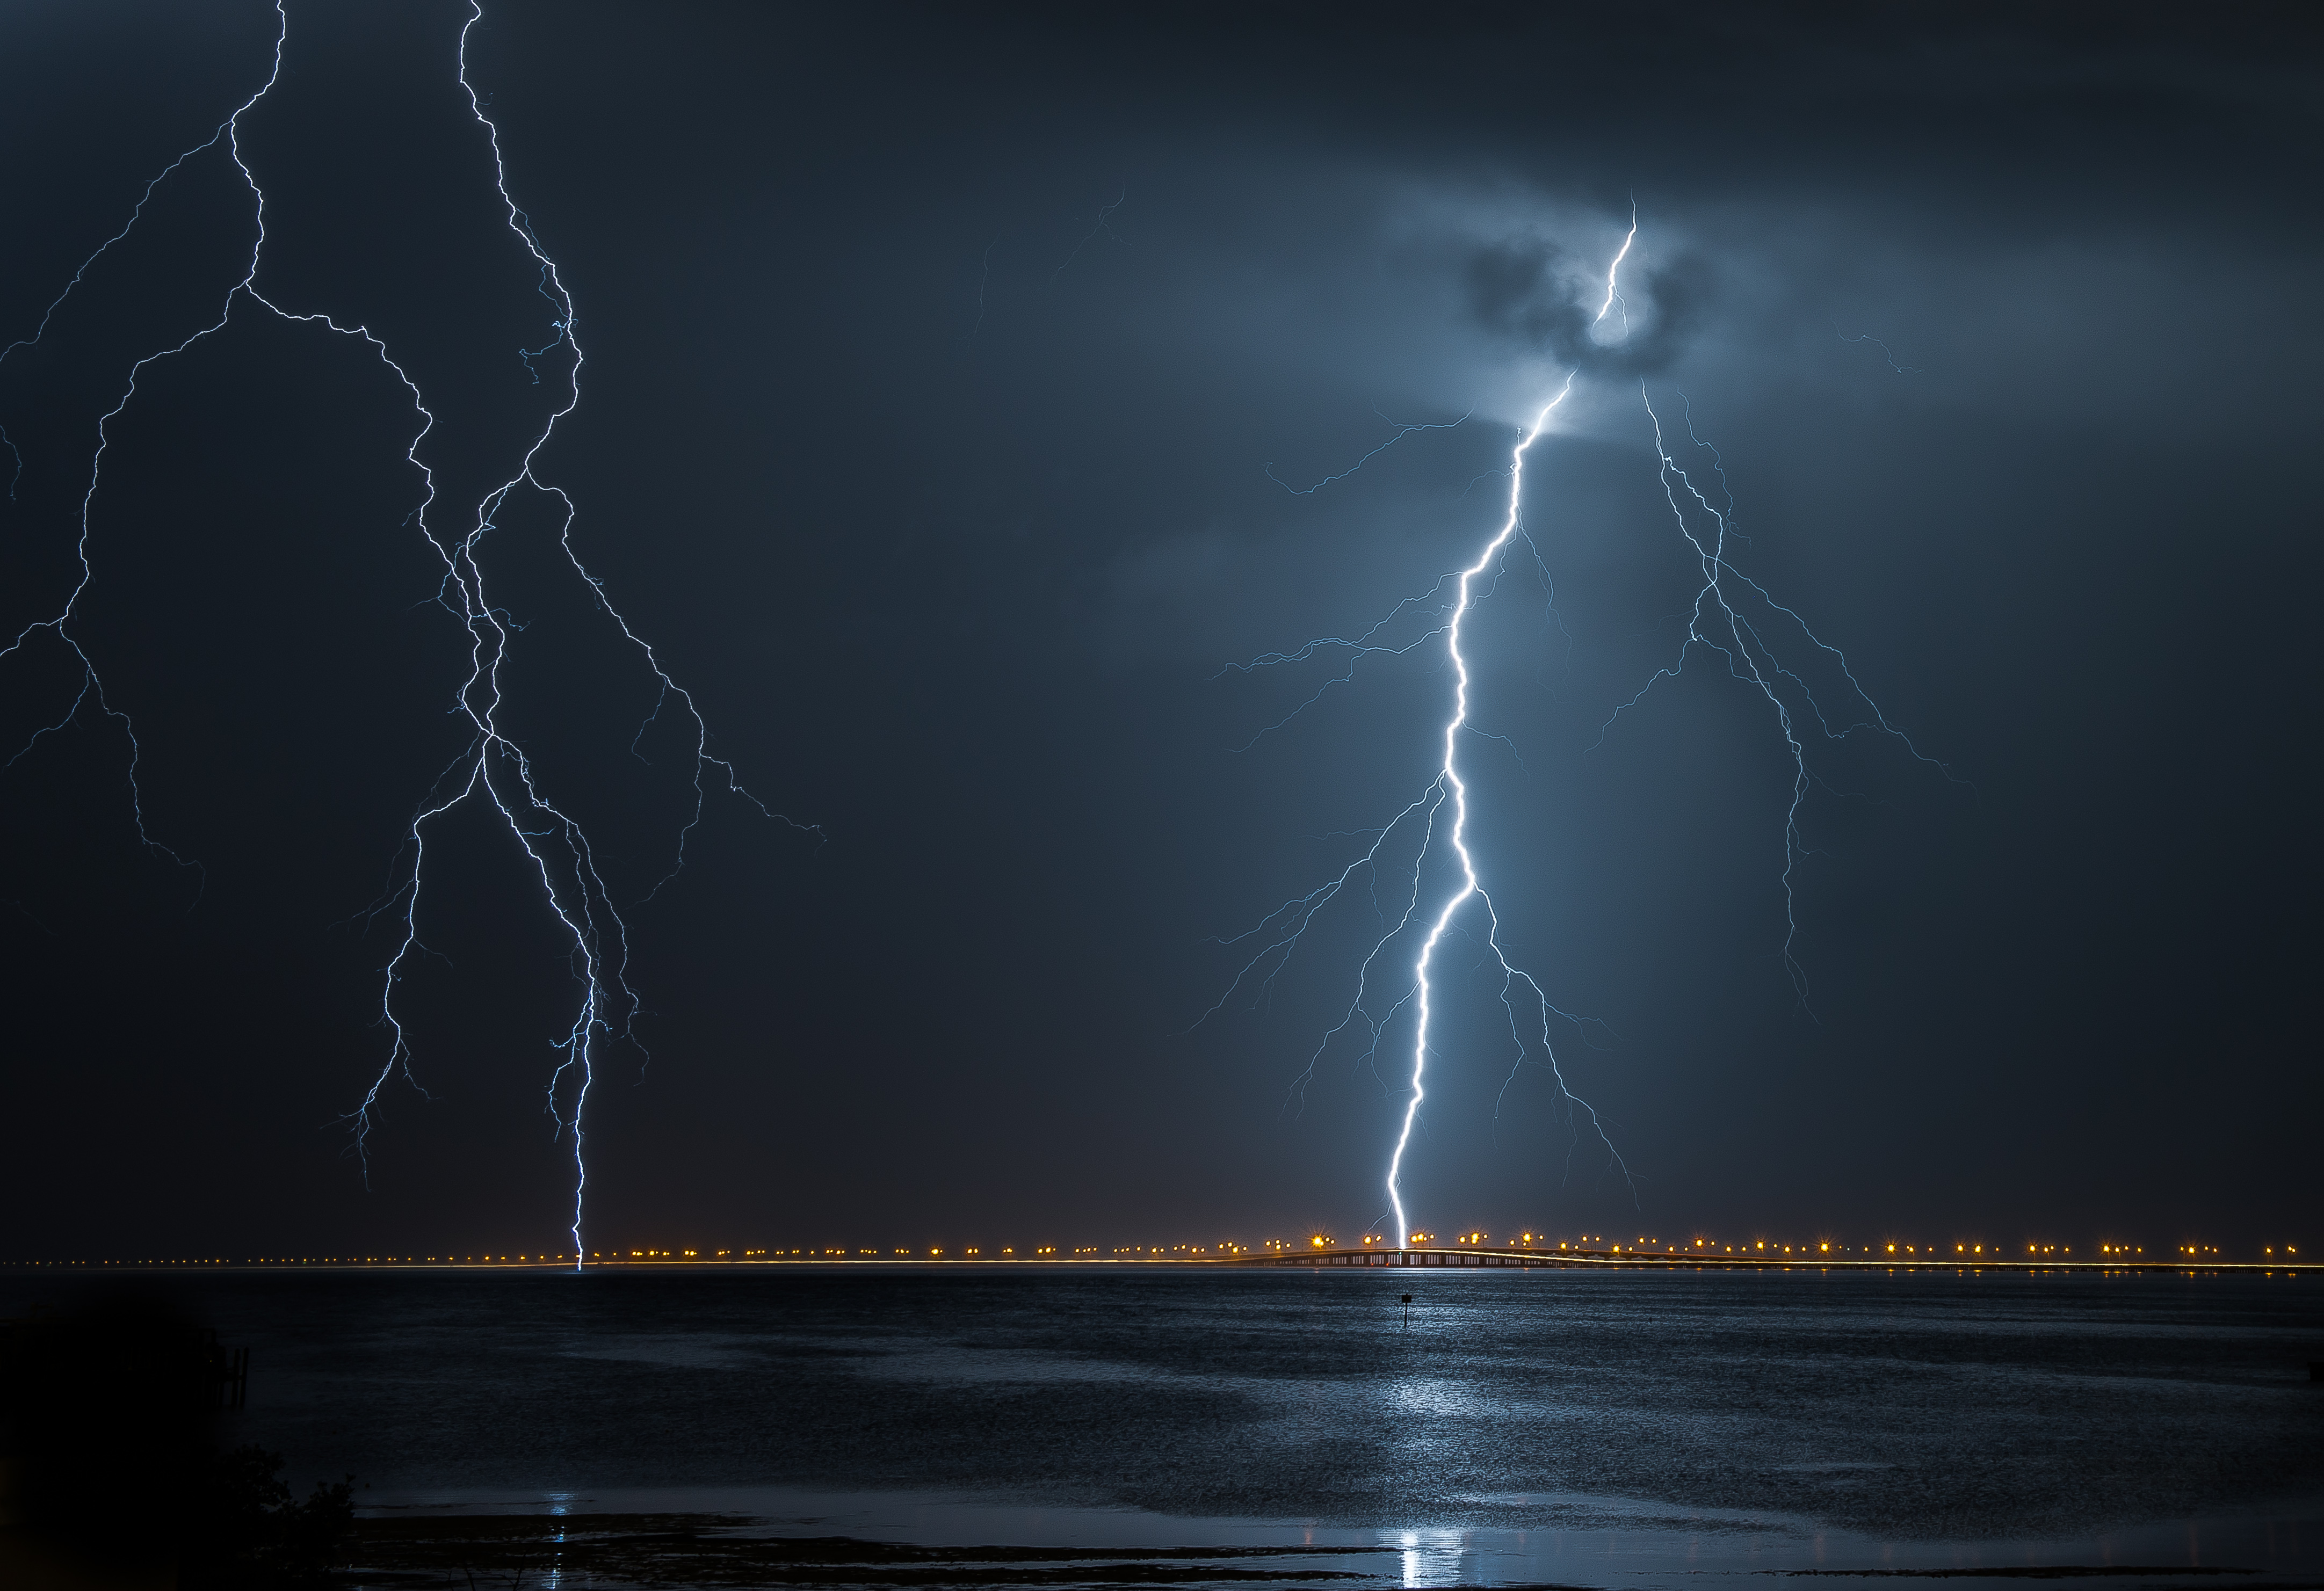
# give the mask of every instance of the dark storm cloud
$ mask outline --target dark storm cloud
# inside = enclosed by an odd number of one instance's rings
[[[1466,271],[1472,310],[1484,326],[1549,354],[1559,364],[1586,378],[1637,377],[1664,373],[1682,357],[1712,307],[1713,273],[1708,260],[1689,253],[1645,271],[1643,292],[1635,287],[1613,299],[1601,287],[1594,299],[1562,248],[1550,242],[1494,244],[1479,251]]]

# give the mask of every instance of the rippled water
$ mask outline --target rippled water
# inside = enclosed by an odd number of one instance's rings
[[[2308,1365],[2324,1357],[2324,1280],[2273,1277],[1506,1272],[1502,1273],[864,1270],[719,1273],[231,1274],[199,1283],[199,1310],[254,1356],[246,1435],[288,1453],[295,1472],[357,1475],[375,1506],[436,1500],[730,1509],[901,1540],[1015,1529],[1072,1543],[1319,1530],[1421,1555],[1408,1584],[1580,1577],[1593,1584],[1703,1565],[1959,1564],[1963,1543],[2026,1543],[2031,1562],[2204,1559],[2200,1530],[2274,1568],[2324,1564],[2324,1392]],[[1585,1571],[1568,1549],[1616,1563]]]

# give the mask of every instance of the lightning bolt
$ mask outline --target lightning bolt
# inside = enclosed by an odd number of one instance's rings
[[[574,302],[526,215],[511,195],[499,132],[468,78],[468,39],[484,13],[475,0],[458,34],[455,76],[491,149],[493,182],[509,229],[539,268],[540,290],[552,308],[551,337],[540,347],[516,350],[535,384],[541,383],[540,362],[565,349],[564,390],[508,475],[479,499],[457,531],[440,531],[430,517],[438,505],[435,473],[420,453],[437,423],[419,384],[370,326],[284,308],[257,287],[267,235],[265,190],[244,154],[242,121],[280,82],[290,34],[288,0],[276,0],[278,26],[268,78],[203,142],[185,151],[149,181],[125,225],[82,262],[30,336],[0,350],[0,359],[39,342],[97,259],[131,235],[160,186],[196,159],[223,150],[250,195],[254,234],[246,266],[209,325],[134,362],[120,398],[101,418],[78,516],[78,578],[60,609],[25,626],[0,652],[4,661],[44,632],[65,646],[82,668],[82,687],[61,718],[34,732],[12,764],[90,706],[121,723],[129,738],[132,804],[141,842],[184,861],[149,834],[135,777],[140,750],[129,715],[108,704],[98,671],[72,629],[76,612],[94,577],[89,554],[92,509],[101,487],[111,424],[135,399],[143,372],[227,329],[239,305],[365,345],[409,393],[418,424],[403,453],[421,479],[421,501],[411,520],[444,565],[435,600],[460,619],[468,640],[469,671],[456,692],[455,711],[467,721],[470,742],[429,784],[398,850],[410,862],[363,916],[396,918],[401,940],[383,971],[378,1022],[389,1039],[386,1057],[346,1122],[367,1182],[369,1137],[385,1090],[399,1075],[421,1093],[396,995],[414,958],[426,952],[420,920],[429,825],[464,805],[486,802],[523,851],[569,949],[578,998],[544,1092],[553,1134],[569,1142],[574,1174],[571,1240],[580,1264],[587,1180],[584,1119],[602,1045],[622,1040],[636,1045],[640,998],[628,982],[629,935],[582,825],[545,792],[530,759],[503,722],[502,672],[517,628],[490,599],[478,547],[520,491],[555,500],[562,554],[657,684],[656,702],[631,744],[670,710],[692,724],[692,812],[678,833],[672,863],[654,891],[686,865],[685,844],[702,818],[713,778],[765,816],[814,836],[821,831],[773,812],[742,786],[732,763],[711,753],[707,721],[648,642],[615,607],[573,544],[575,501],[536,472],[536,461],[579,400],[583,363]]]
[[[1553,1023],[1587,1024],[1553,1004],[1538,979],[1509,960],[1499,938],[1500,920],[1468,843],[1468,786],[1460,771],[1459,748],[1463,732],[1477,733],[1469,722],[1470,667],[1461,644],[1462,622],[1483,595],[1478,585],[1526,533],[1521,514],[1526,455],[1574,388],[1571,373],[1519,437],[1512,451],[1508,510],[1499,527],[1468,566],[1439,580],[1430,591],[1405,601],[1355,639],[1322,638],[1289,652],[1268,653],[1232,667],[1243,672],[1309,659],[1333,648],[1347,653],[1347,666],[1263,734],[1284,726],[1335,685],[1348,684],[1367,656],[1406,654],[1442,636],[1456,678],[1452,710],[1441,732],[1442,757],[1430,785],[1372,834],[1372,842],[1354,861],[1318,887],[1279,906],[1250,931],[1217,942],[1231,947],[1256,937],[1263,942],[1195,1026],[1224,1008],[1248,981],[1269,988],[1319,915],[1362,878],[1371,888],[1376,911],[1384,857],[1397,835],[1417,830],[1409,851],[1409,886],[1396,914],[1359,965],[1354,995],[1340,1019],[1323,1034],[1291,1087],[1302,1095],[1323,1056],[1341,1035],[1360,1025],[1369,1037],[1365,1059],[1373,1062],[1390,1023],[1409,1004],[1416,1016],[1410,1086],[1386,1176],[1386,1190],[1399,1245],[1412,1232],[1401,1194],[1400,1175],[1422,1102],[1434,1007],[1430,974],[1438,946],[1464,907],[1476,901],[1486,914],[1485,943],[1502,976],[1500,993],[1517,1056],[1511,1077],[1537,1053],[1577,1127],[1583,1117],[1628,1179],[1628,1169],[1591,1107],[1567,1087],[1553,1036]],[[1376,1016],[1369,1007],[1377,965],[1417,919],[1427,922],[1405,991]],[[1458,881],[1425,920],[1421,901],[1424,866],[1433,851],[1442,825],[1457,867]],[[1433,625],[1402,647],[1380,644],[1377,639],[1396,619],[1416,612]],[[1531,1043],[1520,1026],[1521,1010],[1531,1014],[1539,1037]]]
[[[1558,1007],[1537,979],[1510,960],[1501,942],[1501,920],[1470,842],[1468,792],[1459,756],[1463,735],[1481,733],[1470,723],[1471,664],[1462,648],[1463,624],[1520,541],[1535,552],[1522,516],[1525,463],[1582,373],[1572,371],[1517,438],[1510,455],[1508,508],[1498,529],[1471,561],[1353,638],[1326,637],[1231,667],[1244,673],[1342,651],[1347,663],[1263,735],[1282,728],[1336,685],[1348,684],[1367,657],[1405,655],[1442,637],[1454,684],[1450,713],[1438,734],[1442,752],[1429,786],[1377,832],[1357,860],[1316,888],[1279,905],[1253,928],[1218,943],[1260,943],[1197,1025],[1223,1009],[1247,984],[1268,990],[1319,916],[1360,881],[1369,887],[1381,931],[1358,966],[1351,1002],[1314,1046],[1291,1090],[1303,1095],[1323,1057],[1342,1034],[1359,1028],[1368,1040],[1364,1059],[1374,1067],[1388,1029],[1407,1005],[1414,1014],[1408,1081],[1383,1183],[1399,1245],[1416,1241],[1400,1182],[1425,1095],[1437,992],[1431,978],[1441,945],[1466,911],[1480,911],[1516,1054],[1509,1081],[1538,1053],[1568,1114],[1569,1161],[1584,1119],[1628,1182],[1630,1172],[1594,1108],[1568,1088],[1553,1039],[1553,1023],[1563,1022],[1586,1034],[1593,1023]],[[1782,832],[1780,879],[1787,929],[1781,960],[1805,1008],[1807,979],[1793,951],[1798,933],[1795,868],[1803,853],[1800,810],[1818,779],[1809,762],[1810,733],[1834,742],[1868,731],[1898,740],[1914,758],[1953,777],[1944,765],[1923,754],[1864,690],[1845,657],[1729,560],[1733,504],[1716,450],[1688,428],[1689,443],[1710,455],[1720,501],[1717,504],[1675,456],[1643,382],[1639,391],[1652,431],[1664,496],[1702,573],[1678,658],[1655,673],[1601,725],[1597,744],[1663,680],[1677,676],[1697,647],[1714,653],[1770,707],[1790,755],[1794,777]],[[1844,678],[1855,715],[1828,713],[1800,669],[1784,662],[1773,639],[1784,627],[1803,638]],[[1380,961],[1418,925],[1421,930],[1403,991],[1381,1011],[1370,1005]],[[1625,336],[1629,321],[1618,279],[1639,230],[1635,204],[1627,231],[1609,266],[1595,327],[1618,313]],[[1449,850],[1452,877],[1446,893],[1423,908],[1423,875],[1441,832]],[[1411,881],[1393,915],[1379,907],[1378,881],[1396,858],[1405,858]],[[1401,647],[1379,639],[1390,624],[1409,613],[1424,614],[1431,628]],[[1406,849],[1389,851],[1399,832]]]
[[[1899,742],[1913,759],[1934,768],[1952,782],[1963,784],[1943,763],[1921,752],[1909,735],[1891,722],[1858,681],[1843,651],[1821,640],[1795,610],[1783,604],[1729,561],[1727,545],[1732,534],[1733,502],[1716,449],[1695,435],[1690,415],[1687,424],[1690,445],[1711,455],[1711,471],[1720,481],[1719,506],[1673,456],[1660,418],[1642,382],[1640,399],[1651,424],[1662,488],[1680,533],[1696,556],[1702,581],[1692,600],[1678,659],[1655,673],[1636,695],[1618,707],[1600,731],[1600,746],[1615,722],[1664,680],[1679,676],[1689,653],[1698,648],[1718,655],[1732,678],[1749,686],[1767,704],[1787,750],[1794,775],[1783,830],[1781,880],[1786,926],[1781,958],[1803,1009],[1809,1010],[1807,976],[1793,952],[1798,932],[1795,869],[1806,850],[1798,827],[1802,806],[1819,779],[1811,768],[1803,720],[1812,718],[1818,739],[1837,742],[1868,731]],[[1859,716],[1838,726],[1799,668],[1786,664],[1773,639],[1777,624],[1792,630],[1831,662],[1845,683]],[[1761,611],[1757,621],[1738,608],[1729,584],[1740,589],[1742,603]]]
[[[1638,225],[1636,204],[1633,200],[1628,228],[1623,241],[1609,265],[1606,295],[1600,310],[1592,321],[1593,326],[1602,324],[1611,311],[1619,307],[1623,314],[1622,326],[1626,336],[1628,330],[1627,304],[1618,292],[1618,271],[1635,242]]]
[[[1458,578],[1457,595],[1446,636],[1447,655],[1455,673],[1453,709],[1443,730],[1443,760],[1433,789],[1450,796],[1452,813],[1448,839],[1458,863],[1461,884],[1447,896],[1422,943],[1413,970],[1416,1024],[1409,1095],[1384,1182],[1393,1210],[1399,1246],[1409,1240],[1410,1229],[1401,1195],[1400,1173],[1425,1090],[1424,1086],[1434,1009],[1430,970],[1439,943],[1461,909],[1473,898],[1482,905],[1488,922],[1487,943],[1504,976],[1504,1001],[1513,983],[1522,980],[1543,1008],[1544,1044],[1547,1048],[1549,1001],[1533,977],[1511,965],[1499,943],[1499,918],[1479,878],[1475,860],[1467,842],[1468,788],[1459,771],[1459,739],[1468,722],[1471,668],[1461,646],[1462,624],[1471,609],[1472,586],[1519,533],[1525,456],[1573,387],[1571,373],[1554,397],[1545,404],[1512,452],[1508,509],[1500,529]],[[1614,301],[1610,270],[1609,306]]]

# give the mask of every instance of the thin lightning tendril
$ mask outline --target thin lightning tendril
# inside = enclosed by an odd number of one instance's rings
[[[1800,809],[1818,778],[1811,768],[1795,698],[1825,740],[1842,740],[1864,730],[1895,739],[1915,759],[1954,778],[1942,763],[1921,752],[1907,734],[1892,724],[1860,684],[1842,652],[1821,639],[1794,610],[1776,602],[1767,591],[1729,562],[1726,544],[1732,536],[1733,502],[1716,449],[1695,435],[1691,416],[1687,419],[1688,441],[1711,455],[1722,503],[1717,506],[1672,455],[1658,414],[1642,382],[1640,395],[1653,430],[1661,483],[1678,529],[1697,558],[1703,583],[1693,597],[1679,658],[1654,674],[1635,696],[1617,708],[1600,732],[1599,746],[1618,720],[1664,680],[1682,673],[1687,651],[1698,645],[1720,656],[1732,677],[1755,688],[1772,708],[1792,764],[1792,789],[1784,825],[1782,882],[1786,927],[1781,959],[1803,1007],[1812,1017],[1806,975],[1794,953],[1797,933],[1795,870],[1806,851],[1799,830]],[[1727,586],[1729,580],[1831,659],[1866,716],[1837,728],[1803,676],[1780,661],[1767,630],[1738,612]],[[1688,502],[1697,510],[1691,521]]]
[[[1833,330],[1842,342],[1859,345],[1868,343],[1879,349],[1884,359],[1892,372],[1899,376],[1920,372],[1918,367],[1903,366],[1897,363],[1894,353],[1885,342],[1868,334],[1852,336],[1840,333],[1836,323]]]
[[[1452,422],[1410,424],[1387,421],[1396,428],[1395,434],[1365,454],[1346,469],[1323,478],[1307,488],[1295,488],[1274,474],[1272,462],[1263,466],[1268,477],[1293,496],[1309,496],[1361,469],[1365,464],[1407,436],[1419,432],[1455,428],[1471,417],[1472,410]]]
[[[479,796],[493,807],[524,852],[566,936],[580,1000],[544,1093],[554,1133],[569,1138],[575,1173],[572,1237],[577,1267],[585,1253],[582,1223],[587,1184],[584,1119],[600,1044],[622,1039],[636,1046],[641,998],[628,982],[629,937],[580,823],[544,796],[530,757],[501,725],[501,670],[518,625],[488,600],[479,547],[520,487],[555,500],[562,515],[558,543],[568,563],[658,682],[656,702],[632,740],[632,752],[674,700],[693,726],[693,808],[678,834],[673,862],[647,899],[685,867],[687,841],[705,814],[706,768],[722,774],[726,789],[768,816],[811,835],[821,831],[775,813],[742,786],[732,763],[710,753],[708,726],[696,702],[611,601],[571,541],[576,508],[569,493],[536,474],[536,460],[578,402],[583,354],[576,337],[574,304],[558,269],[510,193],[498,131],[468,78],[467,43],[484,9],[474,0],[458,38],[456,79],[492,150],[494,185],[509,227],[539,267],[540,290],[553,308],[550,341],[516,353],[536,385],[542,380],[536,363],[561,346],[570,351],[567,391],[523,453],[515,471],[477,501],[472,528],[447,537],[429,521],[438,496],[434,471],[419,455],[437,421],[418,384],[367,325],[342,326],[327,313],[288,311],[256,288],[266,236],[266,194],[243,154],[241,120],[278,85],[289,35],[288,0],[277,0],[278,30],[268,78],[206,140],[181,153],[147,184],[126,225],[83,262],[29,336],[0,349],[0,358],[37,343],[97,259],[130,235],[159,186],[190,161],[222,145],[252,197],[255,234],[243,277],[227,290],[217,319],[179,343],[136,360],[121,399],[97,422],[98,441],[78,515],[78,581],[57,612],[28,625],[0,651],[3,660],[45,630],[67,646],[82,668],[82,686],[62,719],[36,731],[10,764],[90,705],[122,723],[129,737],[131,802],[142,843],[193,867],[149,834],[135,777],[140,752],[129,715],[107,704],[98,672],[70,628],[79,601],[94,579],[88,546],[111,424],[134,399],[145,368],[186,351],[227,326],[238,299],[289,321],[364,342],[408,391],[420,423],[404,453],[422,479],[421,503],[410,519],[444,564],[436,600],[461,621],[469,639],[469,669],[453,709],[470,722],[471,742],[434,780],[404,835],[410,865],[364,917],[392,913],[401,918],[401,940],[383,970],[378,1022],[390,1037],[389,1053],[349,1120],[355,1150],[368,1182],[368,1140],[384,1088],[399,1074],[422,1094],[395,994],[414,958],[428,953],[419,921],[429,823]]]
[[[1066,257],[1053,271],[1047,284],[1052,290],[1085,247],[1102,235],[1112,237],[1118,243],[1124,241],[1111,228],[1111,218],[1126,202],[1126,185],[1115,200],[1103,206],[1098,210],[1092,228],[1074,245]]]

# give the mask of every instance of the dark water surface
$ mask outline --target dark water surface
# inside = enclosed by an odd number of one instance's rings
[[[2324,1280],[2281,1277],[1665,1273],[872,1269],[733,1272],[226,1274],[176,1283],[184,1304],[254,1354],[244,1436],[284,1451],[295,1474],[359,1476],[374,1506],[487,1502],[580,1511],[726,1509],[836,1533],[1093,1545],[1107,1540],[1305,1539],[1452,1553],[1443,1572],[1403,1566],[1405,1583],[1508,1583],[1516,1572],[1609,1585],[1687,1569],[2024,1562],[2236,1563],[2282,1572],[2324,1567],[2324,1385],[2310,1383],[2309,1360],[2324,1358]],[[1625,1567],[1592,1571],[1566,1560],[1577,1544],[1602,1543]],[[37,1294],[21,1277],[0,1283],[4,1312]]]

